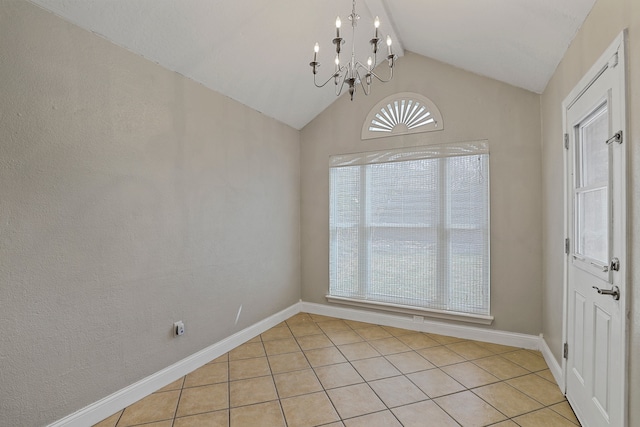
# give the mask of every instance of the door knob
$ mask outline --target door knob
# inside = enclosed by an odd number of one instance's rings
[[[612,296],[615,300],[619,300],[620,298],[620,294],[619,287],[617,286],[612,286],[614,287],[610,290],[605,289],[601,289],[595,286],[592,286],[593,289],[597,290],[598,293],[602,295],[608,295]]]

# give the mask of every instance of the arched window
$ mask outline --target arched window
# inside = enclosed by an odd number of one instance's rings
[[[429,99],[419,94],[408,92],[404,92],[389,96],[378,103],[369,113],[363,125],[361,136],[362,140],[384,137],[442,130],[444,125],[441,113],[435,104]]]

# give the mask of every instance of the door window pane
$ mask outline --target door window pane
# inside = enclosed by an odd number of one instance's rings
[[[609,202],[608,198],[609,190],[609,154],[606,142],[609,131],[608,109],[605,103],[576,127],[576,177],[575,200],[576,217],[575,232],[577,245],[576,251],[579,255],[606,265],[609,257]]]
[[[606,105],[598,111],[580,127],[580,140],[579,149],[582,153],[580,166],[581,172],[581,178],[580,187],[587,187],[607,182],[609,173],[608,160],[608,147],[605,142],[608,138],[608,118]]]
[[[607,188],[601,188],[596,190],[580,193],[578,195],[578,230],[580,254],[597,261],[603,264],[607,264],[608,254],[608,241]]]

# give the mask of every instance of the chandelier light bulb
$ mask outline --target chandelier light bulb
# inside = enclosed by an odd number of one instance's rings
[[[319,44],[316,42],[314,46],[314,52],[317,53],[319,52]]]
[[[339,16],[337,16],[335,23],[337,29],[339,29],[341,26],[341,20]]]
[[[391,37],[388,35],[386,39],[386,43],[388,47],[388,55],[392,55],[392,47],[391,49],[392,42]]]
[[[369,67],[370,70],[372,63],[372,58],[370,57],[368,57],[367,63]]]
[[[378,29],[380,25],[380,21],[378,16],[376,16],[374,21],[374,25],[376,29]]]

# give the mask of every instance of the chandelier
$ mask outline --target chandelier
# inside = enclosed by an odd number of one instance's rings
[[[355,45],[355,35],[357,23],[360,17],[355,10],[355,0],[352,1],[352,13],[347,17],[351,22],[353,36],[352,41],[352,47],[350,60],[345,64],[341,64],[340,59],[340,55],[342,46],[345,42],[340,33],[341,25],[341,21],[339,15],[336,19],[336,36],[332,42],[336,47],[335,71],[323,84],[317,84],[316,77],[320,64],[318,61],[319,43],[315,43],[314,50],[313,61],[308,64],[312,67],[314,78],[314,83],[316,87],[322,88],[333,79],[336,87],[336,96],[340,95],[345,85],[348,85],[351,100],[353,100],[357,85],[361,84],[364,94],[368,96],[371,90],[372,76],[381,82],[389,82],[393,77],[393,68],[396,57],[392,52],[392,41],[389,35],[386,38],[387,52],[386,60],[387,58],[389,69],[389,76],[385,80],[373,72],[373,68],[377,63],[376,58],[380,41],[379,34],[379,28],[380,22],[377,16],[374,21],[374,36],[369,42],[371,45],[373,57],[368,57],[366,66],[356,60]]]

